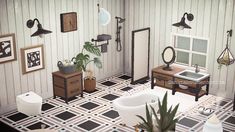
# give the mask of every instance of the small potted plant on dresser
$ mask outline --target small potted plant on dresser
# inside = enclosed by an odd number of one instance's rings
[[[77,54],[72,60],[74,61],[74,65],[75,64],[77,69],[81,71],[83,70],[85,73],[84,83],[84,87],[85,91],[90,92],[91,92],[95,91],[96,85],[96,79],[93,75],[93,71],[87,69],[87,65],[92,62],[93,62],[96,67],[98,68],[102,68],[102,64],[99,58],[97,57],[93,57],[92,59],[88,53],[90,53],[96,56],[101,56],[101,52],[100,49],[90,42],[85,42],[84,46],[83,44],[83,48],[81,52],[82,53]]]

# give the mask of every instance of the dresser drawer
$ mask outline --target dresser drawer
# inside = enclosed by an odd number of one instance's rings
[[[71,88],[67,90],[68,97],[72,97],[78,95],[80,93],[80,89],[77,87],[73,88]]]
[[[53,76],[53,81],[54,85],[58,86],[59,87],[64,88],[64,79],[60,77],[56,76]]]
[[[170,80],[174,79],[170,76],[162,74],[156,73],[153,74],[154,78],[156,78],[160,80]]]
[[[65,97],[65,89],[55,86],[54,87],[54,91],[55,95],[62,97],[66,98]]]
[[[72,77],[67,80],[67,88],[70,89],[71,88],[72,89],[76,88],[80,89],[81,87],[81,82],[82,78],[81,80],[81,75],[76,76]]]
[[[164,86],[164,82],[166,81],[162,80],[156,79],[156,85],[161,86],[165,87]]]

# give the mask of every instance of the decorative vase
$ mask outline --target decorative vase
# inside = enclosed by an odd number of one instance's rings
[[[92,79],[88,78],[84,78],[84,87],[85,91],[90,92],[94,92],[96,87],[96,79],[94,76]]]

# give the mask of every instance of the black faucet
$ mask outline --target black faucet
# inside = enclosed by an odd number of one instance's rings
[[[194,65],[195,69],[195,73],[198,73],[200,70],[198,66],[198,64],[196,64]]]

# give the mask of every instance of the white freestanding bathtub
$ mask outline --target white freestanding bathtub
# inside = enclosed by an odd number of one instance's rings
[[[116,109],[120,116],[123,124],[125,124],[129,126],[134,126],[142,122],[142,120],[135,115],[139,115],[145,118],[146,120],[146,109],[145,107],[146,103],[152,106],[155,110],[156,112],[158,109],[158,97],[157,95],[152,93],[154,91],[150,91],[148,92],[135,93],[134,95],[127,96],[123,96],[114,100],[113,103],[114,108]]]

